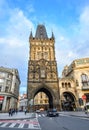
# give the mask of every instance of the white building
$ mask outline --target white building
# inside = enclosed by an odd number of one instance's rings
[[[6,112],[10,109],[8,108],[17,108],[18,102],[19,91],[20,79],[19,74],[17,69],[12,69],[8,68],[0,67],[0,112]]]
[[[27,110],[27,105],[28,99],[27,98],[27,94],[22,94],[24,95],[20,95],[19,98],[19,103],[18,107],[19,111],[24,111],[26,107]]]

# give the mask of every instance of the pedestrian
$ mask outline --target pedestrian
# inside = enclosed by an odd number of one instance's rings
[[[25,116],[27,112],[26,108],[25,107],[24,113],[25,111]]]
[[[85,114],[88,114],[86,105],[84,108],[85,112]]]
[[[9,116],[12,116],[12,109],[10,107],[9,112]]]

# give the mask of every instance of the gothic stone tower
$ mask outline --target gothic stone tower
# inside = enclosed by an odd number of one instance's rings
[[[43,25],[38,25],[37,28],[36,33],[34,38],[31,30],[29,41],[30,49],[29,53],[28,70],[28,78],[27,85],[28,83],[27,89],[28,103],[32,100],[30,99],[34,99],[34,98],[39,92],[43,92],[48,96],[49,100],[49,108],[58,107],[59,107],[59,93],[58,80],[57,65],[55,57],[55,39],[52,31],[52,35],[51,38],[48,38],[45,26]]]

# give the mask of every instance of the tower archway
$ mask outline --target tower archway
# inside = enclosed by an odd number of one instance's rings
[[[39,93],[41,92],[45,93],[48,98],[48,103],[47,106],[45,102],[43,107],[46,109],[51,108],[53,108],[53,97],[50,91],[46,88],[43,87],[39,89],[35,92],[34,97]],[[40,107],[40,109],[42,104],[41,103],[37,105],[41,106]],[[44,98],[44,97],[43,96],[43,98]]]

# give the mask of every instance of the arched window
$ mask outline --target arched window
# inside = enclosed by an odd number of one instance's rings
[[[65,83],[65,87],[67,88],[67,83]]]
[[[64,88],[64,83],[62,83],[62,87]]]
[[[82,74],[81,77],[83,87],[84,86],[88,86],[89,84],[89,79],[87,75],[86,74]]]
[[[68,82],[68,87],[71,88],[71,84],[69,83]]]

